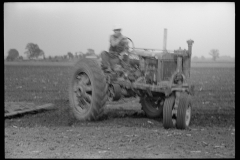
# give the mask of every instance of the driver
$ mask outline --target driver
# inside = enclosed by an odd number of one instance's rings
[[[103,51],[101,54],[102,61],[102,65],[103,69],[110,71],[114,70],[115,63],[116,64],[120,64],[125,68],[127,67],[128,61],[128,57],[126,54],[128,53],[128,49],[129,49],[127,37],[123,36],[121,33],[121,27],[116,25],[113,27],[114,34],[110,36],[110,45],[109,52]],[[121,63],[120,59],[121,59],[126,63]]]

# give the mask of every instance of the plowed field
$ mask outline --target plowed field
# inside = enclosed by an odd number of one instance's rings
[[[192,82],[195,86],[195,95],[193,101],[193,113],[189,130],[165,129],[164,130],[161,119],[150,119],[145,116],[137,99],[131,98],[112,103],[107,103],[102,119],[96,122],[79,122],[74,119],[69,112],[68,89],[68,81],[70,77],[71,66],[63,65],[22,65],[4,65],[4,72],[5,102],[32,102],[37,105],[52,103],[58,109],[49,111],[23,115],[11,118],[5,119],[5,157],[8,158],[235,158],[235,67],[211,67],[208,63],[207,67],[202,66],[193,67],[191,71],[191,76]]]

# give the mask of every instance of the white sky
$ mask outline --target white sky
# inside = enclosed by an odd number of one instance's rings
[[[73,53],[79,51],[86,52],[88,48],[94,49],[96,54],[109,49],[109,36],[113,33],[112,29],[114,24],[120,24],[122,27],[122,34],[132,39],[136,47],[143,48],[163,49],[163,42],[164,28],[167,28],[167,49],[172,50],[180,48],[187,49],[187,45],[186,41],[190,39],[194,40],[193,49],[193,56],[201,56],[210,57],[209,52],[212,49],[219,49],[220,55],[228,55],[235,58],[235,3],[231,2],[73,2],[69,3],[65,2],[34,2],[30,3],[22,2],[16,3],[4,3],[4,56],[6,56],[9,49],[14,48],[18,50],[20,55],[24,55],[26,45],[30,42],[36,43],[44,51],[46,56],[65,55],[69,51]]]

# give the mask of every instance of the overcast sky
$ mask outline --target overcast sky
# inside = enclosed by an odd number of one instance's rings
[[[67,3],[65,2],[58,2],[47,3],[39,2],[27,3],[4,3],[4,56],[6,56],[9,49],[14,48],[18,50],[20,55],[24,55],[26,45],[30,42],[38,44],[40,48],[44,51],[46,56],[64,55],[68,52],[74,53],[78,51],[86,52],[88,48],[94,49],[97,54],[104,50],[108,50],[109,46],[109,36],[113,33],[112,29],[115,23],[122,26],[122,34],[130,38],[134,41],[135,47],[161,49],[163,48],[163,42],[164,28],[167,28],[167,49],[170,50],[178,49],[179,47],[187,49],[187,45],[186,41],[190,39],[194,40],[193,49],[193,56],[201,56],[210,57],[209,52],[212,49],[218,49],[221,55],[228,55],[235,58],[235,3],[225,2],[165,2],[76,2]]]

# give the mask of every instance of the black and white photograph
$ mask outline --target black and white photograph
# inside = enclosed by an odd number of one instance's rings
[[[67,159],[87,159],[91,158],[98,159],[110,158],[115,159],[130,159],[149,158],[153,159],[198,158],[235,158],[235,2],[4,2],[3,8],[4,44],[4,157],[12,159],[32,158]]]

